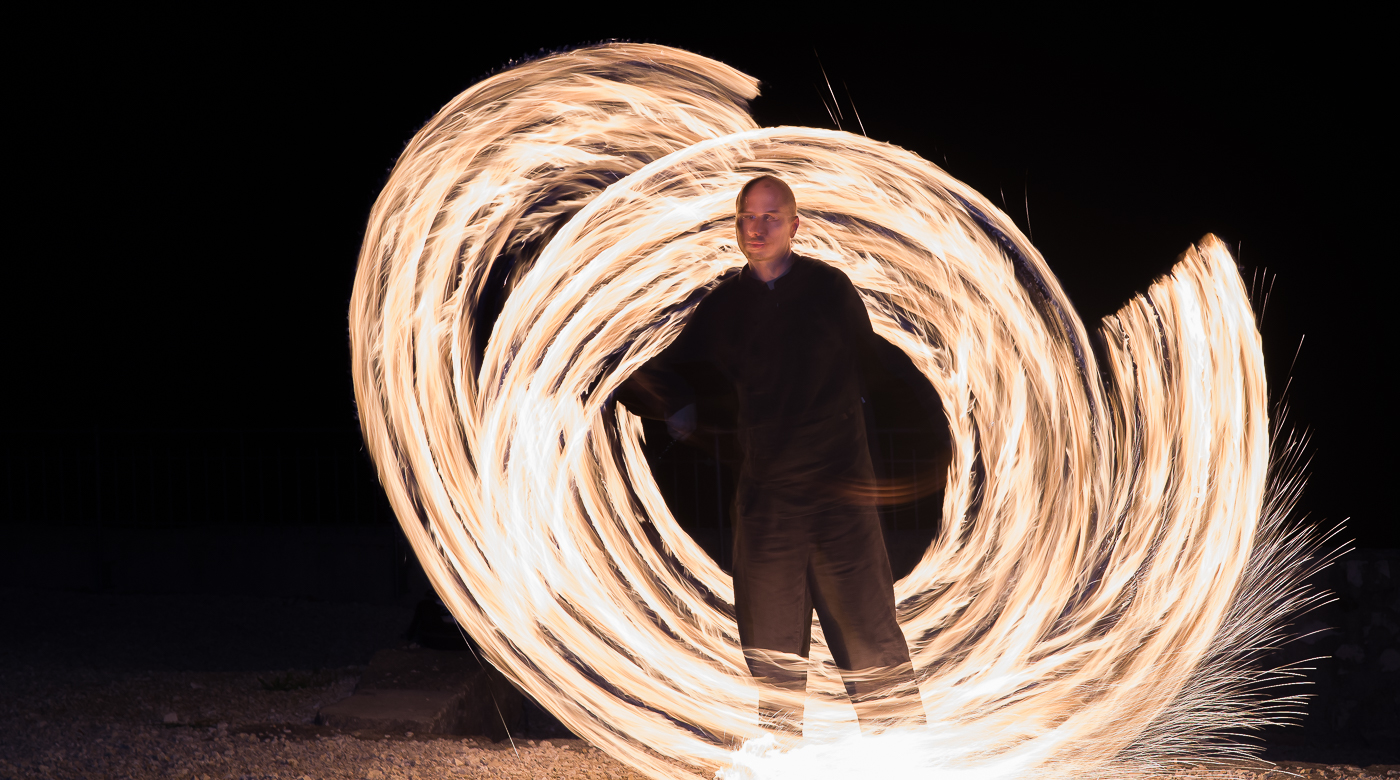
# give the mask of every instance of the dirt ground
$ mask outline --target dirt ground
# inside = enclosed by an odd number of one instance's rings
[[[406,734],[346,733],[315,724],[316,713],[326,704],[349,696],[373,652],[396,644],[412,616],[412,605],[357,605],[192,596],[123,596],[0,589],[0,733],[0,779],[174,778],[178,780],[309,779],[387,780],[405,778],[641,778],[598,750],[572,739],[502,741]],[[1357,766],[1288,763],[1274,770],[1182,771],[1175,776],[1254,778],[1400,778],[1400,766]]]

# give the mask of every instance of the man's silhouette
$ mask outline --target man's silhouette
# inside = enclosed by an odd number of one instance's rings
[[[723,281],[700,303],[676,342],[624,384],[618,399],[641,415],[666,420],[673,438],[687,438],[697,426],[695,392],[683,377],[686,363],[706,363],[731,383],[738,401],[738,439],[744,457],[737,490],[733,573],[739,634],[749,669],[762,686],[760,714],[773,728],[800,732],[812,609],[816,609],[828,643],[865,731],[892,721],[922,719],[908,648],[896,619],[892,575],[875,506],[874,474],[867,439],[862,377],[885,343],[876,338],[854,286],[840,269],[791,253],[791,242],[800,225],[792,189],[774,176],[760,176],[746,183],[736,201],[736,239],[748,262],[741,272]]]

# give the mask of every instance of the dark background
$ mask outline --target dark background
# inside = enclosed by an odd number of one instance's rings
[[[1151,282],[1193,241],[1212,231],[1231,245],[1256,293],[1273,399],[1287,402],[1291,427],[1310,434],[1311,474],[1300,510],[1328,526],[1348,518],[1346,534],[1363,547],[1400,547],[1388,491],[1394,426],[1382,377],[1388,363],[1393,155],[1379,117],[1388,79],[1362,19],[1256,23],[1045,19],[1009,33],[1002,18],[924,25],[891,20],[867,29],[836,19],[799,29],[777,8],[704,24],[625,20],[543,24],[526,12],[514,18],[371,19],[358,26],[328,19],[132,16],[85,20],[81,30],[52,19],[28,31],[32,48],[13,87],[18,245],[9,259],[7,405],[12,430],[355,429],[345,317],[367,211],[406,141],[446,100],[511,59],[614,37],[680,46],[719,59],[763,80],[753,109],[759,123],[831,127],[823,65],[844,114],[843,127],[913,150],[983,192],[1031,234],[1090,328]]]
[[[539,8],[444,16],[413,7],[353,21],[201,11],[198,16],[70,13],[13,25],[6,107],[11,141],[5,361],[0,581],[47,605],[32,588],[78,587],[102,593],[199,594],[416,602],[423,588],[358,443],[345,319],[367,214],[405,142],[452,96],[514,59],[614,37],[672,45],[716,58],[760,78],[763,92],[752,107],[759,124],[834,127],[823,66],[842,111],[842,127],[913,150],[989,196],[1033,238],[1091,331],[1207,231],[1230,243],[1256,296],[1273,403],[1288,405],[1288,429],[1308,435],[1309,481],[1296,515],[1368,549],[1313,579],[1341,601],[1296,623],[1295,632],[1323,632],[1287,648],[1287,662],[1323,655],[1304,736],[1268,736],[1272,746],[1340,744],[1346,761],[1394,741],[1395,631],[1373,630],[1378,616],[1393,615],[1394,552],[1400,542],[1389,493],[1395,427],[1384,377],[1391,348],[1394,133],[1380,118],[1395,89],[1371,18],[1179,19],[1140,9],[1137,22],[1119,18],[967,19],[882,17],[870,6],[798,24],[801,7],[695,9],[687,20],[598,12],[605,20],[560,21]],[[94,658],[109,652],[81,614],[40,608],[38,658],[66,641]],[[182,612],[163,609],[150,618],[205,644],[219,643]],[[172,664],[217,667],[193,648]],[[146,632],[131,641],[134,658],[149,656]],[[272,627],[243,644],[286,640]]]

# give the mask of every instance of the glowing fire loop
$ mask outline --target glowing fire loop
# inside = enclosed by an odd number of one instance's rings
[[[1293,703],[1260,699],[1249,654],[1275,639],[1279,617],[1307,599],[1299,588],[1308,539],[1282,525],[1300,483],[1271,475],[1268,405],[1260,342],[1247,295],[1228,251],[1211,235],[1184,254],[1172,273],[1103,323],[1100,357],[1047,265],[1011,221],[978,194],[912,153],[852,134],[807,128],[756,128],[745,108],[758,89],[754,79],[701,56],[655,45],[609,44],[535,60],[486,79],[454,99],[410,141],[375,206],[365,235],[350,316],[355,386],[365,437],[393,506],[434,586],[492,663],[582,737],[652,777],[1008,777],[1136,774],[1175,761],[1241,753],[1223,734],[1279,720]],[[793,185],[803,222],[794,248],[846,271],[860,292],[877,333],[906,352],[942,397],[955,441],[939,537],[896,590],[900,621],[911,648],[930,725],[862,739],[819,630],[815,634],[805,743],[785,752],[758,738],[755,689],[739,651],[730,580],[671,517],[643,458],[639,420],[607,398],[629,374],[673,340],[703,293],[744,262],[733,243],[732,204],[740,184],[768,171]],[[493,332],[478,332],[479,312],[499,305]]]

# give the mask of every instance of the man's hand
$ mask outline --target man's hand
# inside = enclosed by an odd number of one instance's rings
[[[666,421],[669,435],[676,441],[690,437],[696,429],[697,425],[696,405],[691,403],[672,414]]]

